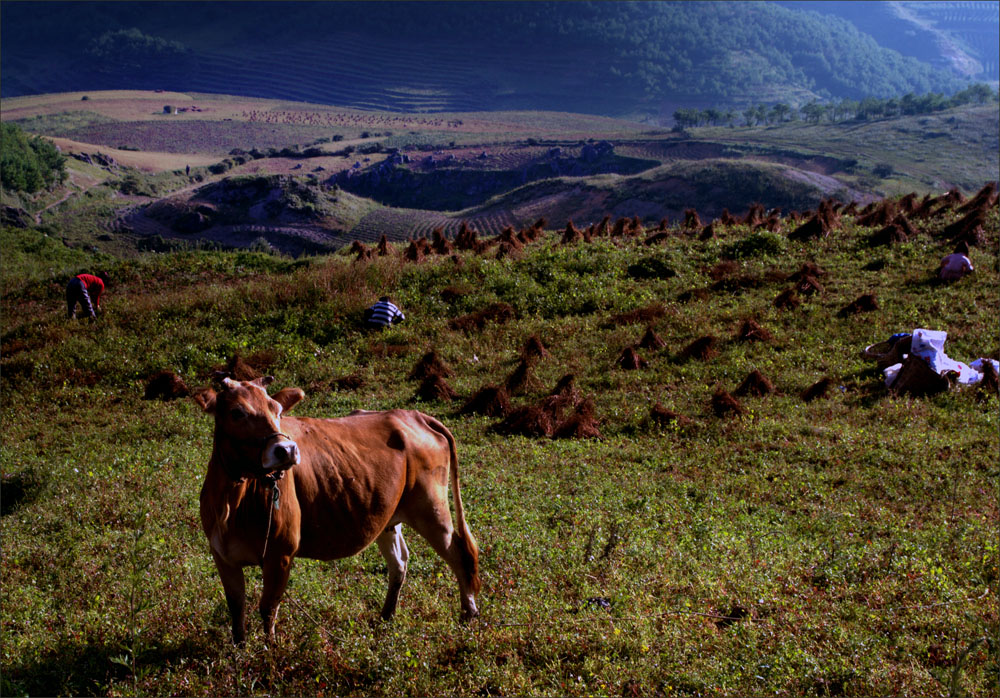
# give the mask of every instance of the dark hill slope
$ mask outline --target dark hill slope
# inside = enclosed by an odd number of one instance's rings
[[[610,114],[662,111],[663,105],[808,99],[817,94],[842,98],[951,90],[957,84],[948,73],[884,48],[844,20],[784,8],[771,3],[119,3],[16,3],[4,3],[0,52],[3,96],[70,91],[126,88],[228,93],[401,111],[541,109]]]

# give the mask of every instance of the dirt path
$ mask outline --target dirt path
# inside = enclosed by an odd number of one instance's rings
[[[48,205],[34,215],[36,225],[42,225],[42,215],[49,210],[60,205],[73,196],[82,194],[86,192],[86,188],[82,188],[78,191],[71,189],[67,189],[66,193],[58,200]]]

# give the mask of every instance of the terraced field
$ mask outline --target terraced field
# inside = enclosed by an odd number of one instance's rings
[[[1000,31],[1000,3],[994,1],[990,2],[953,1],[949,2],[906,2],[900,3],[906,10],[923,22],[956,41],[952,51],[953,55],[964,49],[980,66],[969,66],[969,71],[980,70],[972,73],[977,79],[996,81],[998,73],[998,46]],[[943,43],[948,42],[942,37]]]

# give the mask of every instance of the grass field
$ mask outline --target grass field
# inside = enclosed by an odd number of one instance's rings
[[[54,229],[3,229],[2,290],[0,592],[0,692],[4,695],[998,695],[1000,666],[998,452],[998,395],[966,387],[923,398],[890,395],[861,348],[921,326],[948,331],[947,354],[962,361],[1000,356],[997,334],[1000,223],[995,205],[986,216],[983,244],[971,248],[976,273],[951,286],[934,282],[934,270],[952,245],[940,236],[956,212],[921,222],[911,241],[879,247],[869,241],[875,231],[846,214],[829,236],[806,242],[741,226],[719,227],[709,240],[674,228],[665,241],[645,246],[640,236],[564,245],[557,230],[502,260],[491,250],[406,263],[400,252],[358,264],[346,253],[298,260],[249,252],[182,252],[125,259],[61,245]],[[442,419],[456,434],[466,515],[482,550],[481,618],[459,626],[455,583],[444,563],[414,534],[408,536],[412,557],[399,612],[391,624],[377,620],[386,584],[384,563],[375,549],[339,562],[298,561],[278,621],[278,639],[266,645],[256,616],[245,648],[231,646],[225,602],[198,518],[198,494],[211,447],[212,423],[191,401],[143,400],[145,383],[157,370],[174,370],[193,389],[236,355],[308,394],[299,415],[335,417],[356,409],[419,408]],[[466,397],[511,375],[532,334],[548,348],[512,401],[516,408],[538,401],[567,373],[592,407],[600,437],[557,439],[495,433],[499,419],[459,413]],[[66,321],[63,297],[66,280],[81,270],[108,269],[114,280],[97,323]],[[456,401],[420,400],[409,370],[432,349],[453,369]],[[409,321],[376,337],[358,329],[362,310],[385,292],[398,301]],[[717,415],[712,398],[720,388],[732,393],[755,368],[774,384],[770,395],[738,397],[742,412]],[[773,302],[807,262],[827,272],[798,308],[781,310]],[[462,332],[451,322],[499,302],[510,304],[514,318]],[[624,348],[638,343],[649,326],[667,345],[637,350],[647,367],[625,371],[618,362]],[[876,295],[878,309],[854,316],[840,311],[866,292]],[[755,320],[771,337],[764,342],[738,339],[745,320]],[[715,355],[685,359],[686,346],[713,336]],[[801,392],[829,377],[826,396],[806,402]],[[354,374],[363,382],[356,390],[336,388],[335,379]],[[650,417],[657,403],[678,417],[659,424]],[[251,603],[260,595],[260,573],[248,572]]]

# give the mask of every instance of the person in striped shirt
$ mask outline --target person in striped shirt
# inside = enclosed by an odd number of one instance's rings
[[[388,326],[405,320],[405,316],[396,305],[393,304],[388,296],[383,296],[370,308],[366,312],[366,323],[369,328],[381,330]]]

